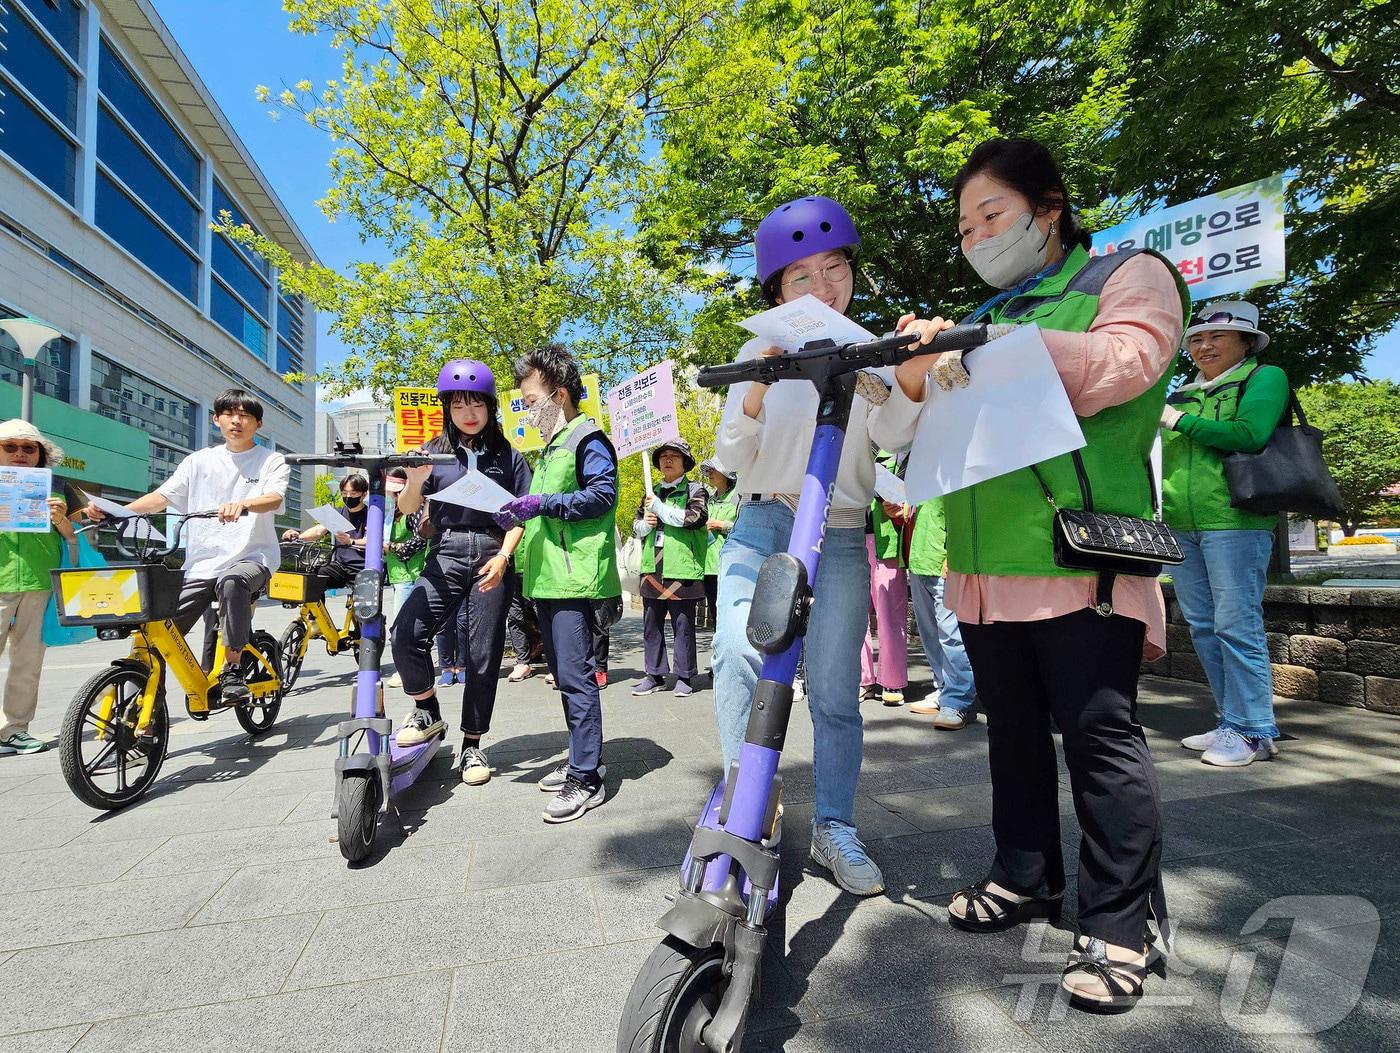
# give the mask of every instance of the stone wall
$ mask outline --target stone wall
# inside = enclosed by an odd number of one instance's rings
[[[1269,586],[1265,591],[1264,616],[1276,695],[1400,714],[1400,588],[1331,588],[1296,586]],[[1167,657],[1144,665],[1145,673],[1202,683],[1206,680],[1171,585],[1163,585],[1168,607]]]

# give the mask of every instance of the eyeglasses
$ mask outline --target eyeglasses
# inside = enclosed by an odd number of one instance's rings
[[[831,262],[817,272],[822,276],[827,284],[834,285],[840,284],[850,279],[852,272],[849,262],[844,259]],[[815,281],[815,276],[806,272],[801,272],[782,282],[781,287],[798,295],[805,294],[811,290]]]
[[[33,443],[18,443],[6,442],[0,444],[0,450],[12,455],[16,453],[33,454],[37,454],[40,450],[40,445]]]

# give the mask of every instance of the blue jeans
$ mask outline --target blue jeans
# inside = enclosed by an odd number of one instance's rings
[[[859,655],[866,630],[870,582],[864,528],[826,530],[804,647],[807,697],[814,728],[815,822],[837,820],[854,826],[854,803],[863,747],[863,729],[859,691]],[[713,643],[714,696],[725,770],[738,755],[746,730],[753,696],[763,657],[746,639],[746,626],[759,569],[767,555],[786,550],[793,524],[794,514],[779,501],[744,503],[720,555],[717,623]]]
[[[966,713],[976,701],[973,672],[963,644],[957,619],[944,605],[944,578],[940,576],[911,574],[908,579],[921,641],[939,690],[939,709]]]
[[[1274,720],[1272,678],[1261,606],[1274,533],[1268,530],[1232,529],[1209,531],[1172,531],[1186,557],[1184,563],[1170,570],[1175,592],[1217,704],[1220,726],[1233,728],[1246,736],[1276,738],[1280,735]]]

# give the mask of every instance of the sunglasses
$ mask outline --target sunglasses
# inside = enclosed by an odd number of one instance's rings
[[[28,454],[37,454],[41,448],[38,444],[30,443],[14,443],[6,442],[0,444],[0,449],[9,454],[21,453]]]
[[[1216,312],[1209,315],[1198,315],[1193,320],[1193,325],[1215,324],[1235,322],[1241,322],[1248,325],[1253,326],[1253,319],[1234,315],[1228,312]]]

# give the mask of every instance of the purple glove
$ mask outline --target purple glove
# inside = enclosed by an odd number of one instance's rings
[[[530,494],[513,499],[492,515],[496,522],[502,529],[509,530],[541,514],[544,495]]]

